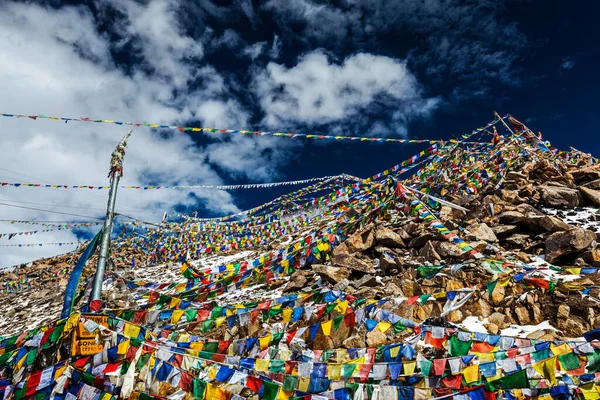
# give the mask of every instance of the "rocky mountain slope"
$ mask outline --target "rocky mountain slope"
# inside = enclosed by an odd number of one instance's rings
[[[588,332],[600,327],[600,250],[598,246],[600,227],[600,166],[595,158],[577,151],[558,152],[514,119],[513,133],[491,143],[464,145],[450,143],[422,154],[415,160],[305,203],[305,195],[286,200],[289,216],[278,209],[267,222],[258,211],[240,222],[190,219],[162,226],[144,239],[121,238],[115,247],[103,289],[102,313],[109,319],[99,327],[87,314],[75,314],[72,331],[78,320],[105,346],[95,354],[73,354],[77,334],[65,328],[53,351],[42,361],[19,367],[17,349],[0,376],[15,394],[23,377],[66,360],[71,375],[63,387],[80,396],[82,390],[101,396],[192,398],[285,398],[308,395],[314,398],[357,398],[389,395],[427,398],[469,395],[534,396],[557,392],[597,398],[596,377],[599,342],[589,340]],[[0,331],[6,351],[40,334],[57,328],[67,280],[79,252],[43,260],[0,274],[5,289],[0,296]],[[83,273],[78,298],[78,309],[85,305],[85,292],[96,263],[92,258]],[[92,373],[104,383],[73,379],[74,371]],[[528,372],[519,385],[506,382],[521,371]],[[538,367],[549,359],[555,367]],[[141,363],[139,348],[149,356]],[[112,359],[106,350],[118,346]],[[413,168],[408,179],[400,175]],[[109,366],[118,363],[117,374]],[[515,359],[514,368],[506,361]]]

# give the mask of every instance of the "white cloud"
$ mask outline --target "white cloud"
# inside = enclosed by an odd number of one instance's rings
[[[194,118],[217,123],[223,128],[246,123],[247,113],[233,100],[210,101],[216,97],[225,98],[226,82],[211,66],[192,66],[188,59],[202,57],[202,45],[178,32],[176,14],[171,7],[174,3],[152,2],[144,6],[127,1],[124,10],[131,19],[125,34],[140,38],[137,47],[144,59],[159,75],[138,69],[126,74],[116,66],[110,54],[112,43],[96,31],[94,18],[85,7],[65,7],[55,10],[29,4],[7,3],[0,6],[0,80],[0,112],[27,114],[40,113],[59,116],[109,118],[125,121],[176,123]],[[116,125],[71,122],[67,124],[45,120],[23,120],[0,118],[2,141],[0,148],[0,181],[70,184],[106,184],[110,153],[128,128]],[[129,142],[124,167],[123,185],[140,185],[155,181],[161,184],[223,184],[222,180],[209,163],[229,162],[218,157],[253,157],[254,163],[260,164],[260,154],[244,154],[245,149],[253,150],[250,145],[239,146],[236,154],[227,151],[231,147],[227,142],[212,144],[210,160],[203,148],[198,148],[190,137],[177,131],[164,134],[145,128],[136,128]],[[1,187],[0,202],[98,217],[104,216],[108,192],[95,190],[62,190]],[[183,191],[167,190],[141,191],[119,190],[117,211],[146,220],[156,221],[178,203],[191,205],[196,202]],[[44,247],[26,248],[0,247],[0,268],[67,251],[64,247]],[[84,220],[80,218],[0,205],[0,219]],[[221,213],[238,211],[229,192],[204,190],[196,192],[209,209]],[[1,239],[0,244],[66,242],[77,240],[73,233],[67,230],[32,236],[18,236],[9,241]],[[0,232],[10,232],[36,230],[37,226],[0,223]],[[239,176],[268,178],[276,166],[267,172],[238,170]],[[202,83],[191,90],[185,82],[199,77]]]
[[[265,42],[258,42],[244,48],[242,52],[243,54],[248,56],[251,60],[255,60],[257,58],[262,54],[267,43]]]
[[[358,113],[364,108],[377,100],[393,104],[394,110],[402,110],[401,114],[406,118],[428,115],[436,106],[438,100],[424,98],[419,84],[414,76],[407,68],[405,62],[388,57],[362,53],[348,57],[341,65],[330,63],[326,55],[320,52],[313,52],[304,56],[295,67],[290,68],[274,63],[269,63],[265,72],[257,76],[255,83],[257,93],[265,113],[265,123],[270,126],[281,126],[286,121],[323,124],[333,122]]]
[[[272,59],[276,59],[280,56],[282,48],[282,44],[280,39],[278,35],[275,35],[273,41],[269,54]]]

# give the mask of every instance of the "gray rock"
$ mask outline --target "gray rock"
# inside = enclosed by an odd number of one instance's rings
[[[377,273],[373,265],[368,263],[353,256],[344,254],[339,254],[333,256],[332,262],[335,266],[340,267],[344,267],[353,270],[369,274]]]
[[[566,187],[561,187],[547,184],[536,188],[540,194],[543,204],[550,207],[567,208],[574,208],[582,205],[583,199],[579,190]]]
[[[595,233],[591,231],[578,228],[575,228],[568,231],[560,232],[555,232],[546,239],[545,246],[546,261],[550,263],[554,263],[561,257],[569,254],[581,252],[589,248],[595,240]]]
[[[379,227],[375,232],[375,238],[376,242],[383,245],[397,248],[401,248],[405,247],[404,242],[400,235],[390,229],[383,227]]]
[[[349,269],[316,264],[312,266],[312,270],[318,274],[324,280],[333,284],[340,282],[349,277],[351,272]]]
[[[544,216],[539,220],[538,225],[544,230],[551,233],[561,231],[566,231],[571,229],[572,227],[568,224],[563,221],[559,218],[552,216]]]
[[[579,189],[585,198],[592,204],[597,207],[600,207],[600,191],[599,191],[581,186]]]

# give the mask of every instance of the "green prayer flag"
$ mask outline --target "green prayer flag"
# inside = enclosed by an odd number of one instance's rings
[[[199,399],[201,400],[204,398],[204,394],[206,387],[206,382],[198,378],[193,378],[192,383],[192,394],[195,399]]]
[[[347,380],[351,378],[355,370],[356,366],[356,364],[343,364],[342,367],[342,371],[344,379]]]
[[[285,371],[284,365],[285,361],[283,360],[271,360],[270,363],[269,372],[276,373],[284,373]]]
[[[190,309],[185,311],[186,321],[189,322],[195,321],[197,317],[198,311],[197,309]]]
[[[341,315],[334,318],[333,319],[333,323],[334,331],[337,331],[341,324],[343,320],[344,316],[342,315]]]
[[[592,373],[599,372],[600,370],[600,350],[595,350],[594,352],[588,355],[587,356],[587,365],[588,373]]]
[[[580,362],[578,356],[574,353],[570,352],[572,353],[568,353],[564,354],[558,356],[559,361],[563,370],[572,370],[580,368]]]
[[[337,305],[336,303],[332,303],[326,306],[325,315],[328,315]]]
[[[214,324],[214,320],[211,320],[209,319],[202,322],[201,332],[205,333],[211,330]]]
[[[423,360],[418,362],[420,371],[422,375],[427,376],[430,374],[430,370],[432,365],[432,361],[428,360]]]
[[[50,335],[49,340],[52,343],[56,343],[62,336],[64,329],[64,325],[60,325],[55,327]]]
[[[420,277],[430,279],[434,277],[442,268],[443,270],[443,266],[421,266],[417,268],[417,272]]]
[[[124,310],[121,315],[121,318],[124,320],[131,322],[133,318],[134,314],[134,310]]]
[[[34,348],[28,351],[26,360],[25,364],[29,366],[30,365],[31,365],[35,362],[37,355],[38,348]]]
[[[282,339],[285,333],[285,332],[281,331],[283,332],[279,332],[272,335],[272,339],[269,345],[272,346],[277,346]]]
[[[459,340],[457,336],[451,336],[449,341],[450,343],[450,347],[449,352],[450,356],[454,357],[459,356],[463,356],[467,355],[470,349],[472,344],[472,340],[465,342]]]
[[[289,375],[285,375],[284,378],[283,383],[282,390],[286,392],[290,392],[295,391],[298,377],[297,376]]]
[[[221,316],[222,312],[224,308],[221,306],[215,306],[212,311],[210,317],[210,319],[215,319]]]
[[[551,357],[550,349],[545,349],[531,353],[532,356],[535,361],[538,362],[542,361]]]
[[[206,342],[204,345],[203,349],[205,352],[216,353],[218,350],[219,342],[215,342],[217,341],[213,342]]]
[[[502,378],[485,383],[487,391],[497,391],[501,389],[512,389],[529,388],[529,384],[527,376],[527,370],[525,369],[520,370],[520,371],[507,375]]]
[[[275,400],[278,394],[279,390],[279,386],[275,383],[264,380],[263,383],[263,394],[262,398],[266,400]]]

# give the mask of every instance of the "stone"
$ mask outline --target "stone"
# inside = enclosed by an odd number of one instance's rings
[[[572,227],[559,218],[552,216],[544,216],[539,220],[538,225],[544,230],[551,233],[561,231],[566,231],[571,229]]]
[[[418,236],[413,239],[408,243],[407,247],[412,248],[420,248],[424,246],[428,241],[433,240],[437,237],[436,236],[430,233],[425,233],[425,234]]]
[[[496,324],[492,323],[488,323],[484,325],[484,326],[490,334],[495,335],[499,333],[499,328]]]
[[[19,276],[11,272],[10,272],[6,274],[5,275],[6,280],[15,281],[19,280]]]
[[[540,194],[543,204],[550,207],[565,208],[575,208],[581,206],[583,202],[582,196],[579,190],[565,187],[552,186],[547,184],[536,188]]]
[[[587,167],[576,170],[569,171],[576,182],[578,183],[594,181],[600,179],[600,171],[596,165],[595,166]]]
[[[563,319],[568,319],[570,315],[570,308],[568,305],[562,304],[558,307],[556,318],[558,319],[556,320]]]
[[[375,238],[376,242],[385,246],[396,248],[402,248],[406,246],[403,240],[400,235],[388,228],[383,227],[379,227],[375,232]]]
[[[379,261],[379,266],[382,272],[386,275],[395,275],[394,270],[395,270],[397,274],[398,268],[398,267],[396,262],[394,258],[390,255],[386,253],[382,253],[380,256]]]
[[[377,347],[385,344],[387,340],[387,339],[386,335],[377,328],[374,328],[372,331],[367,333],[367,338],[366,342],[368,347]]]
[[[600,191],[588,188],[582,186],[578,188],[586,199],[593,205],[597,207],[600,207]]]
[[[526,218],[524,214],[520,212],[516,211],[506,211],[498,215],[498,220],[503,224],[512,224],[524,221]]]
[[[498,237],[501,237],[506,236],[517,231],[517,229],[518,229],[516,225],[496,225],[498,226],[491,227],[492,232]]]
[[[357,335],[354,335],[349,337],[343,341],[343,346],[348,349],[351,348],[365,348],[366,346],[364,341],[361,337]]]
[[[533,315],[533,323],[536,324],[543,322],[543,314],[539,305],[537,304],[533,304],[531,307],[531,308]]]
[[[394,230],[400,237],[400,238],[404,241],[402,242],[411,240],[411,237],[404,229],[400,228],[395,228]]]
[[[368,299],[373,299],[377,296],[378,292],[378,290],[374,288],[370,287],[364,287],[360,288],[356,291],[353,294],[358,297]]]
[[[506,317],[506,315],[498,312],[493,312],[488,318],[489,323],[492,323],[501,329],[504,329],[510,326],[510,322],[509,318]]]
[[[590,189],[596,190],[600,190],[600,179],[596,179],[596,180],[589,182],[586,183],[581,186],[583,186]]]
[[[495,234],[491,228],[487,224],[483,223],[480,223],[468,226],[466,229],[472,233],[472,239],[478,240],[482,240],[489,243],[492,242],[497,242],[498,240]]]
[[[424,258],[427,261],[431,263],[435,263],[441,260],[440,256],[436,251],[432,241],[428,241],[423,247],[419,253],[419,256]]]
[[[475,315],[480,316],[483,318],[487,318],[492,312],[491,308],[488,302],[486,301],[482,298],[480,298],[474,305]]]
[[[516,233],[504,239],[504,242],[509,245],[514,247],[518,247],[521,248],[527,246],[528,242],[529,242],[530,236],[526,234],[522,234]]]
[[[284,292],[288,292],[299,291],[308,286],[308,281],[307,272],[312,275],[311,271],[296,270],[290,277],[287,285],[284,290]]]
[[[333,284],[340,282],[349,277],[351,272],[349,269],[345,268],[335,267],[323,265],[316,264],[312,266],[312,270],[318,274],[324,280]]]
[[[384,291],[387,296],[396,297],[404,297],[404,293],[403,293],[401,288],[396,285],[395,283],[390,281],[385,284]]]
[[[369,249],[374,246],[375,242],[375,236],[372,227],[366,227],[360,231],[355,233],[348,238],[344,243],[347,247],[350,253],[359,252],[363,252]]]
[[[450,257],[453,258],[462,258],[468,256],[468,252],[467,254],[452,243],[448,242],[435,242],[434,247],[437,253],[443,259]]]
[[[413,280],[409,280],[403,279],[401,283],[401,289],[405,296],[409,297],[413,297],[415,292],[415,283]]]
[[[562,232],[556,232],[552,234],[546,239],[545,246],[546,261],[551,264],[557,261],[561,257],[569,254],[581,252],[589,248],[595,240],[596,234],[591,231],[578,228],[574,228],[570,230]]]
[[[377,281],[376,276],[372,275],[364,275],[364,276],[359,279],[360,280],[354,281],[350,284],[355,288],[368,287],[375,287],[380,285]]]
[[[523,306],[517,306],[514,310],[515,313],[517,317],[518,322],[522,325],[526,325],[530,324],[531,320],[528,310]]]
[[[501,285],[497,284],[496,285],[491,295],[491,301],[494,303],[498,303],[502,302],[505,298],[505,287]]]
[[[332,262],[335,266],[347,268],[352,270],[361,272],[369,274],[375,274],[376,272],[375,267],[371,264],[365,262],[351,255],[345,254],[339,254],[333,256]]]
[[[600,267],[600,250],[598,249],[594,249],[584,252],[582,255],[583,260],[588,264],[595,267]]]
[[[509,190],[501,189],[497,191],[498,198],[499,197],[506,202],[510,204],[519,204],[524,202],[524,200],[518,196],[518,191],[514,190]]]

